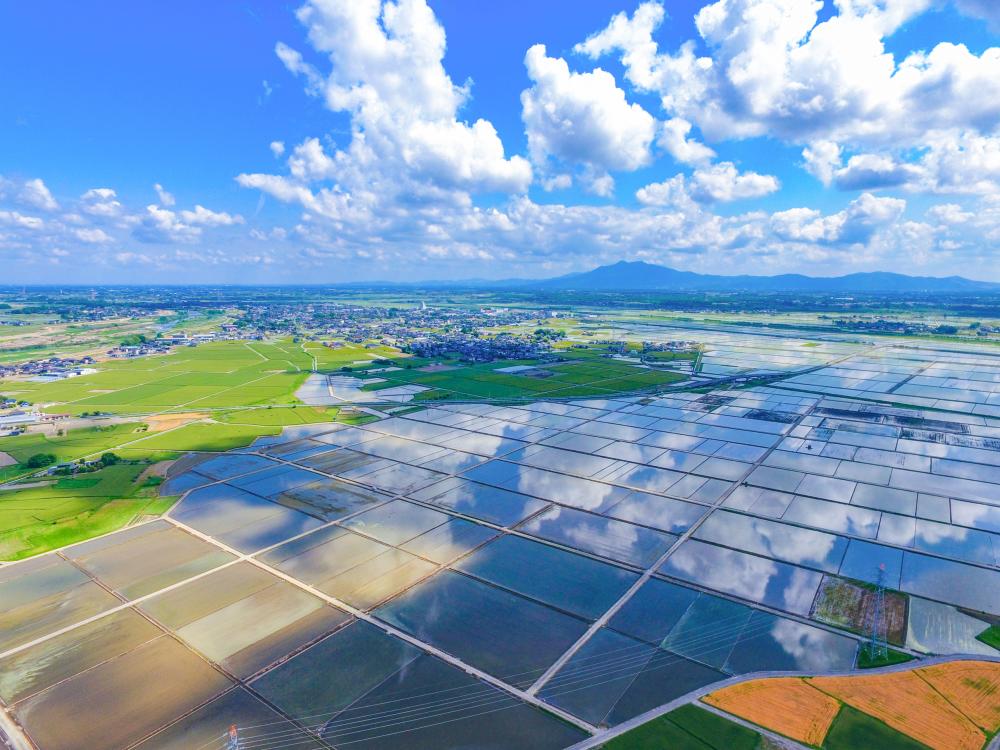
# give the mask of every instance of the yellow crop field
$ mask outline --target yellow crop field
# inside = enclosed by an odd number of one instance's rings
[[[891,727],[937,750],[980,750],[986,738],[982,731],[919,676],[912,671],[880,675],[808,678],[807,682],[834,697],[884,722]]]
[[[704,697],[704,702],[795,740],[811,745],[821,745],[840,708],[840,702],[811,686],[799,677],[765,679],[742,683],[721,689]]]
[[[188,413],[172,413],[145,417],[144,420],[149,425],[149,432],[162,432],[179,427],[192,421],[196,421],[211,416],[207,413],[192,412]]]
[[[974,660],[958,660],[931,666],[880,674],[854,674],[832,677],[787,677],[765,678],[728,686],[702,697],[702,702],[808,745],[822,747],[844,703],[879,720],[893,729],[937,750],[981,750],[989,736],[1000,730],[1000,663]]]
[[[1000,663],[977,661],[957,661],[915,670],[918,674],[974,722],[988,732],[993,733],[1000,729]]]

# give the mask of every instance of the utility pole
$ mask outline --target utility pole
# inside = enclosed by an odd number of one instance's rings
[[[885,564],[881,563],[878,567],[875,590],[870,609],[871,615],[870,625],[869,655],[872,660],[887,658],[888,652],[884,606],[885,590],[884,580],[885,572]]]
[[[227,750],[239,750],[241,748],[236,724],[232,724],[229,728],[228,733],[228,743]]]

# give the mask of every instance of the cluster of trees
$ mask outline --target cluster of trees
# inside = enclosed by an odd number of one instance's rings
[[[33,455],[25,462],[25,466],[34,469],[43,468],[56,462],[56,456],[49,453],[39,453]]]
[[[533,332],[533,337],[537,340],[543,340],[556,341],[566,338],[566,333],[564,330],[560,330],[547,328],[538,328]]]
[[[37,453],[28,458],[24,465],[28,468],[33,469],[39,469],[53,464],[57,461],[57,457],[53,454],[49,453]],[[93,471],[120,463],[123,460],[113,452],[105,452],[97,461],[87,465],[80,465],[82,469]]]

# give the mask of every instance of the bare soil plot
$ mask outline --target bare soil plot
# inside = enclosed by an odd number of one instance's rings
[[[177,460],[164,460],[152,464],[142,471],[137,479],[137,483],[141,483],[151,477],[156,477],[165,478],[171,467]]]
[[[415,369],[421,372],[440,372],[458,369],[460,368],[454,365],[438,364],[429,364]]]
[[[815,619],[857,632],[863,632],[870,628],[869,617],[874,605],[874,591],[870,588],[835,576],[824,576],[812,606],[811,616]],[[905,643],[906,632],[907,598],[903,595],[896,592],[885,592],[882,627],[889,642],[899,645]]]
[[[191,422],[207,418],[209,415],[206,413],[192,412],[182,413],[156,415],[144,418],[144,421],[148,424],[149,432],[161,432],[185,425]]]

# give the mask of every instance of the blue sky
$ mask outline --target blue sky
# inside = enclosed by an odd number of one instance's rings
[[[542,277],[630,258],[706,272],[804,272],[820,275],[879,269],[1000,279],[1000,33],[1000,4],[987,0],[721,0],[706,2],[471,3],[464,0],[317,0],[307,3],[18,3],[0,13],[0,223],[0,259],[9,282],[334,282],[373,279]]]

